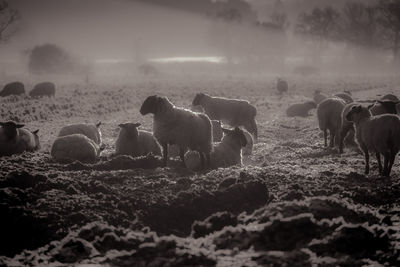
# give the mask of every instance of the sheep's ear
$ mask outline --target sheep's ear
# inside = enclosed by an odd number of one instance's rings
[[[131,126],[136,127],[142,126],[141,125],[141,123],[136,123]]]
[[[98,129],[101,125],[101,121],[97,123],[96,126]]]
[[[15,124],[15,128],[21,128],[25,126],[24,124]]]
[[[122,128],[126,128],[127,124],[128,123],[124,123],[117,125]]]
[[[36,130],[32,132],[32,133],[36,135],[37,133],[38,135],[39,129]]]
[[[227,135],[228,134],[232,133],[232,130],[228,129],[222,127],[221,130],[222,128],[223,133]]]

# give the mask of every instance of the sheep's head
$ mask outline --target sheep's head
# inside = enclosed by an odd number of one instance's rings
[[[167,110],[174,105],[165,97],[160,97],[156,95],[154,95],[146,98],[141,107],[140,112],[142,115],[146,115],[150,113],[155,114],[166,111]]]
[[[225,136],[223,137],[229,137],[235,140],[238,140],[241,146],[241,147],[245,147],[247,145],[247,141],[246,137],[244,133],[240,128],[236,127],[234,128],[236,129],[230,130],[231,129],[222,128],[222,130]]]
[[[317,104],[313,101],[307,101],[305,104],[310,108],[308,109],[312,109],[317,107]]]
[[[33,135],[35,140],[35,146],[34,148],[35,150],[39,150],[41,147],[38,134],[39,130],[38,128],[37,130],[33,131],[32,132]]]
[[[388,114],[397,114],[397,106],[400,102],[398,101],[383,100],[379,100],[376,102],[383,106],[384,108]]]
[[[354,105],[347,114],[345,119],[351,122],[357,122],[364,118],[372,117],[371,116],[371,114],[368,108],[360,105]]]
[[[22,128],[25,125],[21,124],[18,124],[12,121],[8,121],[6,122],[0,122],[0,126],[1,126],[6,137],[10,140],[15,138],[17,134],[17,130],[18,128]]]
[[[123,123],[118,125],[127,132],[129,136],[136,139],[139,135],[138,129],[137,128],[142,124],[138,123]]]
[[[199,105],[201,106],[206,96],[204,93],[200,93],[196,94],[196,95],[193,101],[192,102],[192,106],[199,106]]]

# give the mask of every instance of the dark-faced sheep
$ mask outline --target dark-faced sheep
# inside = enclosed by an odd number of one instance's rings
[[[389,176],[395,159],[396,154],[400,151],[400,119],[398,116],[391,114],[387,114],[376,116],[372,116],[368,108],[358,105],[352,107],[345,118],[354,123],[356,128],[356,138],[360,148],[364,152],[365,162],[365,174],[369,174],[369,151],[375,153],[378,163],[379,173],[384,176]],[[384,165],[382,169],[381,156],[382,154],[384,158]]]
[[[120,130],[118,137],[116,141],[116,155],[130,155],[134,157],[140,156],[144,156],[150,153],[161,156],[161,148],[159,144],[155,138],[152,133],[142,130],[138,130],[138,127],[142,124],[138,123],[122,123],[124,124],[119,124]]]
[[[209,117],[205,114],[193,112],[192,111],[174,106],[166,97],[149,96],[143,103],[140,109],[141,115],[154,114],[153,127],[154,135],[163,148],[164,167],[167,165],[168,151],[168,145],[177,144],[180,149],[180,157],[183,163],[185,164],[184,154],[187,149],[198,151],[200,154],[203,168],[210,163],[210,155],[212,148],[212,125]]]
[[[56,88],[54,83],[50,82],[43,82],[35,85],[33,89],[29,92],[29,96],[34,98],[39,97],[47,96],[50,97],[54,97],[55,95]]]
[[[382,100],[377,100],[375,103],[369,106],[368,107],[368,108],[373,116],[375,116],[385,114],[397,114],[397,106],[399,102],[400,101]]]
[[[13,154],[15,154],[15,150],[17,145],[19,141],[19,132],[18,130],[23,127],[25,126],[21,124],[18,124],[12,121],[7,121],[9,122],[0,122],[0,156],[9,156]]]
[[[339,143],[339,135],[341,127],[341,118],[342,112],[346,103],[344,100],[337,98],[328,98],[323,101],[318,105],[317,110],[317,115],[319,124],[319,128],[323,131],[324,137],[324,142],[325,148],[327,145],[327,133],[329,129],[330,141],[329,146],[333,147],[335,142]]]
[[[25,87],[23,83],[19,82],[13,82],[6,84],[3,88],[3,89],[0,93],[0,97],[4,97],[12,95],[20,95],[25,93]]]
[[[287,108],[286,113],[288,117],[296,117],[294,116],[305,117],[310,116],[309,111],[312,109],[316,108],[317,106],[314,101],[308,101],[304,103],[294,104],[292,105]]]
[[[206,114],[213,120],[219,120],[233,127],[237,127],[242,126],[253,135],[256,141],[258,137],[257,126],[255,118],[257,114],[256,108],[247,101],[243,100],[235,99],[230,99],[218,97],[213,97],[203,93],[198,93],[195,97],[192,103],[193,107],[199,105],[203,107]]]

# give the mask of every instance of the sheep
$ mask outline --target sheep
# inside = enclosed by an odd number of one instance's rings
[[[235,165],[242,165],[242,148],[246,146],[247,142],[246,137],[242,129],[236,127],[232,130],[223,128],[224,135],[221,141],[222,142],[214,143],[214,147],[211,153],[211,162],[210,166],[212,170],[220,167],[227,167]],[[185,154],[185,159],[188,163],[188,168],[193,171],[199,170],[200,162],[199,155],[194,151],[190,151]]]
[[[317,105],[328,97],[319,90],[316,90],[314,93],[313,101],[314,99],[314,101]]]
[[[148,155],[146,154],[150,153],[161,156],[161,148],[152,133],[142,130],[138,130],[138,127],[142,124],[138,123],[122,123],[124,124],[119,124],[120,130],[118,137],[116,141],[116,155],[130,155],[134,157]]]
[[[400,151],[400,142],[399,138],[400,134],[400,119],[398,116],[391,114],[385,114],[376,116],[372,116],[371,112],[367,108],[360,105],[353,106],[346,116],[346,119],[354,123],[356,130],[356,140],[364,154],[365,160],[365,174],[369,174],[369,151],[375,152],[378,164],[379,173],[384,176],[389,176],[395,159],[396,154]],[[382,170],[381,153],[384,157],[384,166]]]
[[[57,161],[66,161],[77,160],[81,162],[94,162],[99,157],[101,150],[98,145],[93,140],[82,134],[71,134],[65,136],[57,137],[53,144],[51,148],[51,156]]]
[[[21,154],[24,151],[29,151],[31,152],[39,150],[41,148],[38,134],[39,130],[32,131],[26,130],[28,129],[20,128],[22,129],[18,129],[19,135],[19,149]]]
[[[29,92],[29,96],[32,97],[44,97],[42,96],[54,97],[56,88],[54,83],[50,82],[43,82],[35,85],[33,89]]]
[[[97,145],[100,145],[102,141],[102,137],[100,129],[101,122],[100,122],[96,124],[83,124],[85,123],[77,124],[73,124],[65,126],[61,129],[58,135],[58,137],[60,137],[73,134],[82,134],[94,141]]]
[[[25,93],[25,87],[23,83],[19,82],[12,82],[5,85],[0,93],[0,97],[4,97],[12,95],[20,95]]]
[[[185,166],[184,153],[187,148],[200,152],[200,154],[203,167],[210,162],[210,153],[212,149],[212,125],[209,117],[205,114],[192,112],[192,111],[174,106],[166,97],[161,97],[154,95],[146,98],[141,107],[139,112],[143,115],[146,115],[150,113],[154,115],[153,129],[154,135],[161,145],[163,150],[163,165],[167,166],[168,149],[168,145],[175,144],[179,145],[180,149],[180,158]]]
[[[6,122],[0,122],[0,156],[9,156],[13,154],[15,154],[15,150],[18,144],[19,140],[19,131],[17,131],[25,125],[21,124],[18,124],[12,121],[8,121]]]
[[[354,102],[354,101],[350,95],[346,93],[337,93],[339,94],[335,94],[334,97],[337,97],[343,99],[346,103],[347,104]]]
[[[277,89],[279,95],[283,95],[282,94],[287,92],[288,90],[288,85],[287,81],[280,78],[278,78],[277,81],[276,89]]]
[[[296,117],[294,116],[305,117],[310,116],[309,111],[312,109],[316,108],[317,106],[314,101],[308,101],[304,103],[302,103],[294,104],[288,107],[286,111],[287,116],[290,117]]]
[[[347,135],[350,130],[352,134],[354,134],[354,130],[353,123],[347,120],[346,117],[348,113],[352,108],[353,107],[359,105],[359,103],[357,103],[353,102],[353,103],[346,104],[346,105],[343,109],[341,116],[341,127],[339,137],[339,152],[342,153],[343,153],[343,144],[344,140]]]
[[[222,126],[221,121],[217,120],[211,120],[213,132],[213,140],[214,142],[218,142],[221,141],[223,134],[222,130]],[[204,109],[202,106],[198,105],[196,106],[192,106],[191,109],[192,111],[201,113],[205,113]]]
[[[373,116],[375,116],[385,114],[397,114],[397,106],[399,102],[400,101],[382,100],[378,100],[373,104],[368,106],[368,108]]]
[[[192,103],[193,106],[199,105],[203,107],[207,115],[213,120],[219,120],[223,123],[227,124],[233,127],[242,126],[253,135],[256,141],[258,137],[257,126],[255,118],[257,114],[257,109],[247,101],[243,100],[235,99],[230,99],[217,97],[213,97],[203,93],[197,93]]]
[[[324,144],[327,148],[327,129],[330,133],[330,142],[329,146],[332,147],[334,146],[334,141],[339,142],[338,136],[341,126],[341,115],[345,105],[345,101],[339,98],[327,98],[320,103],[317,108],[317,115],[319,124],[319,128],[323,131],[324,135]]]
[[[392,94],[387,94],[383,96],[379,99],[382,100],[389,100],[395,102],[400,102],[399,98],[396,95]]]

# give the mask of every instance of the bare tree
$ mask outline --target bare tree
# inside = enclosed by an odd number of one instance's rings
[[[9,40],[9,39],[16,31],[17,30],[15,26],[17,21],[21,18],[18,11],[10,7],[7,1],[3,0],[0,0],[0,42],[5,42]]]
[[[380,22],[385,29],[385,40],[388,44],[388,48],[392,51],[393,55],[394,63],[396,64],[400,64],[400,1],[396,0],[380,0],[379,5],[379,9],[381,13]]]

